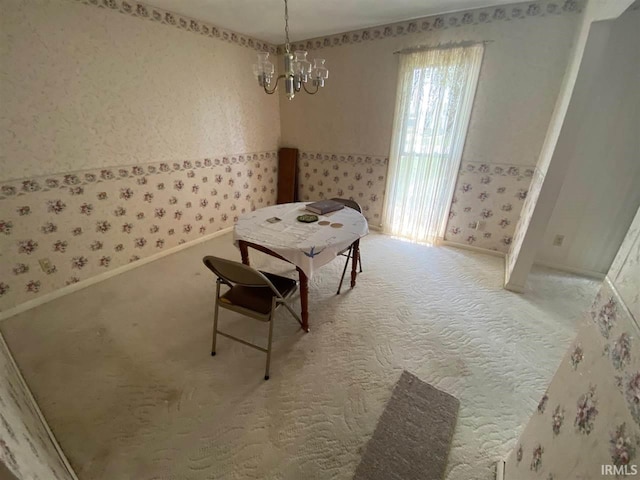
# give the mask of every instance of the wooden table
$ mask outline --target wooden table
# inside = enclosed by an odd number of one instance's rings
[[[304,224],[296,221],[296,217],[304,212],[305,202],[291,204],[277,205],[254,211],[239,218],[234,230],[234,240],[240,251],[243,264],[249,265],[249,247],[293,264],[299,275],[302,326],[305,331],[309,331],[308,290],[308,281],[314,270],[334,259],[343,251],[353,245],[353,254],[351,274],[351,288],[355,287],[358,272],[359,244],[360,238],[368,233],[367,221],[360,213],[348,208],[320,217],[320,221],[329,221],[330,225]],[[277,217],[282,219],[277,226],[265,223],[267,218]],[[281,233],[274,233],[274,229],[282,229]],[[331,224],[342,226],[332,229]],[[288,235],[288,230],[295,232]]]

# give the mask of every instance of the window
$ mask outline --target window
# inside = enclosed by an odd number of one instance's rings
[[[475,44],[471,46],[435,49],[401,55],[400,68],[393,136],[382,228],[388,233],[416,241],[433,243],[444,236],[448,210],[454,188],[471,111],[483,53],[483,45]]]

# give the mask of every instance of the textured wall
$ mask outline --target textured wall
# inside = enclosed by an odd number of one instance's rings
[[[312,47],[309,56],[326,58],[330,73],[326,86],[315,96],[300,94],[291,102],[281,96],[282,136],[283,142],[308,151],[331,152],[357,152],[386,156],[390,148],[397,82],[398,57],[392,52],[406,47],[423,44],[436,45],[441,42],[474,40],[491,42],[486,45],[478,87],[463,156],[463,161],[525,165],[535,165],[565,69],[570,47],[579,18],[580,3],[568,2],[572,10],[564,10],[553,2],[540,2],[533,5],[538,7],[537,15],[528,15],[528,4],[513,7],[488,9],[434,17],[327,38],[331,46],[336,39],[340,45],[324,47],[325,38],[303,42],[301,46]],[[551,14],[547,10],[548,5],[556,5]],[[344,35],[350,40],[341,41]],[[321,48],[314,48],[317,41]]]
[[[301,46],[310,49],[310,57],[326,57],[330,73],[326,87],[315,96],[300,94],[292,102],[280,97],[283,143],[303,150],[331,155],[385,157],[389,155],[397,82],[397,56],[392,52],[413,45],[468,40],[489,41],[486,48],[462,160],[462,164],[494,164],[507,169],[535,166],[560,85],[583,3],[547,1],[501,8],[492,8],[428,18],[302,42]],[[485,205],[478,201],[473,211],[457,218],[463,222],[448,225],[446,237],[449,241],[466,242],[474,233],[468,232],[468,224],[481,220]],[[476,243],[495,250],[505,251],[504,237],[512,235],[519,209],[507,219],[511,224],[504,234],[501,227]],[[481,175],[470,175],[463,183],[472,183],[475,192],[482,190]],[[458,190],[464,181],[458,179]],[[462,233],[453,236],[452,229]],[[522,181],[518,188],[527,188]]]
[[[62,480],[74,478],[67,470],[55,447],[48,435],[48,431],[41,421],[37,411],[19,373],[12,362],[10,354],[6,347],[4,339],[0,337],[0,459],[13,474],[19,479],[53,479]]]
[[[639,246],[640,242],[640,209],[612,267],[578,333],[513,451],[507,459],[505,479],[547,479],[602,478],[602,465],[614,465],[620,467],[636,465],[640,473],[640,368],[638,292],[640,288]]]
[[[232,225],[237,214],[275,202],[276,150],[279,140],[279,107],[277,98],[265,95],[258,87],[250,71],[257,50],[276,48],[253,39],[161,10],[125,0],[2,0],[0,56],[0,147],[0,310],[5,310],[52,291]],[[49,258],[52,267],[45,273],[37,261]]]
[[[630,214],[637,206],[638,195],[634,183],[638,171],[635,160],[639,150],[634,108],[637,103],[637,35],[638,29],[637,2],[623,13],[632,0],[589,2],[576,36],[576,40],[536,169],[541,174],[532,185],[528,202],[516,230],[505,274],[505,288],[522,292],[536,255],[545,240],[549,244],[559,228],[567,229],[567,243],[562,250],[566,253],[575,245],[575,251],[583,250],[581,265],[567,265],[582,270],[603,270],[603,264],[608,265],[630,222]],[[570,202],[561,205],[557,203],[568,199],[561,194],[565,180],[572,190],[584,174],[576,170],[590,170],[589,161],[600,164],[590,172],[591,179],[574,191]],[[614,128],[618,115],[629,124],[621,128]],[[576,223],[587,227],[576,236]],[[585,196],[591,197],[592,208],[586,207]],[[552,261],[563,263],[562,256],[556,254]],[[570,168],[572,161],[579,165],[575,171]],[[548,248],[543,260],[549,261]],[[599,183],[594,189],[590,187],[593,182]],[[554,210],[560,214],[554,217]]]
[[[536,259],[545,262],[599,272],[606,274],[632,220],[635,208],[640,205],[640,138],[638,134],[640,122],[640,89],[637,84],[640,77],[640,57],[637,50],[640,40],[640,9],[624,13],[613,25],[608,47],[600,68],[603,72],[593,78],[593,92],[588,97],[589,111],[577,118],[579,129],[572,141],[571,149],[562,152],[561,156],[569,161],[568,170]],[[552,246],[555,234],[565,235],[562,247]]]
[[[251,73],[256,51],[251,47],[218,38],[200,28],[196,33],[189,24],[181,28],[178,16],[169,17],[149,7],[146,17],[136,17],[135,13],[117,13],[132,2],[94,0],[86,3],[110,4],[120,8],[100,8],[71,0],[2,0],[0,56],[0,96],[3,105],[0,113],[0,181],[94,168],[163,161],[194,160],[223,154],[270,151],[276,149],[279,141],[278,100],[263,93]],[[162,17],[154,22],[154,12]],[[169,25],[167,18],[178,26]]]

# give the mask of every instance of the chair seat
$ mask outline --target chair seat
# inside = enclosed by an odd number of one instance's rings
[[[249,287],[238,285],[234,285],[230,290],[220,297],[220,301],[224,304],[232,305],[244,308],[266,315],[270,313],[274,294],[272,290],[268,287]],[[297,284],[295,280],[285,277],[267,272],[261,272],[267,277],[284,298],[295,290]]]

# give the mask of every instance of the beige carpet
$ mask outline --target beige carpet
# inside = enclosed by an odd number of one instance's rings
[[[334,296],[342,262],[324,266],[310,283],[310,333],[304,334],[285,311],[277,317],[270,381],[263,381],[264,354],[220,337],[217,357],[210,357],[213,278],[200,261],[206,253],[240,258],[228,235],[194,247],[6,320],[1,328],[46,418],[81,479],[348,479],[353,476],[364,449],[403,369],[459,399],[461,404],[446,475],[448,480],[493,479],[493,462],[509,453],[574,334],[574,322],[594,295],[597,282],[544,271],[535,272],[525,296],[502,290],[503,259],[450,248],[426,247],[372,234],[362,242],[364,271],[355,290]],[[256,342],[267,337],[265,325],[225,313],[221,326],[238,334],[250,334]],[[255,264],[279,272],[293,273],[288,265],[254,253]]]

